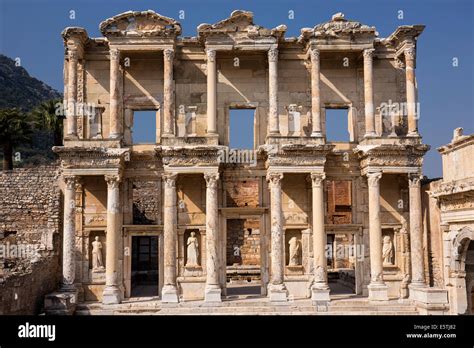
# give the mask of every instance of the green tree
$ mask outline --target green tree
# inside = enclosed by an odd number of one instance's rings
[[[32,130],[27,116],[17,108],[0,109],[0,144],[3,148],[3,170],[13,170],[13,148],[21,144],[27,143],[31,141]]]
[[[35,128],[51,131],[53,135],[54,146],[61,146],[63,137],[63,115],[56,111],[58,110],[57,105],[62,101],[59,99],[54,99],[43,102],[32,111],[32,117],[34,122]]]

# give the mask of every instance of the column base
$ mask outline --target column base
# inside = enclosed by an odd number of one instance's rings
[[[411,299],[416,306],[420,314],[427,315],[441,315],[448,314],[449,310],[448,295],[448,290],[439,288],[431,288],[426,285],[422,286],[409,284],[408,286],[410,294],[409,298]]]
[[[311,137],[319,137],[319,138],[323,137],[323,136],[322,132],[312,132],[311,135]]]
[[[221,295],[222,292],[220,287],[217,285],[207,285],[205,289],[205,296],[204,301],[207,303],[220,303],[222,302]]]
[[[45,296],[44,307],[46,315],[71,315],[74,313],[78,300],[78,289],[70,291],[62,291],[54,292]]]
[[[120,290],[117,286],[113,285],[115,286],[107,286],[104,288],[103,295],[102,303],[106,305],[111,304],[117,304],[121,303],[122,299],[122,295]]]
[[[274,285],[276,284],[270,284],[268,288],[268,294],[270,301],[271,302],[275,304],[287,304],[288,302],[287,294],[287,290],[284,284],[280,284]]]
[[[407,137],[420,137],[419,133],[416,131],[411,131],[407,133]]]
[[[374,132],[369,132],[371,133],[366,133],[364,136],[364,138],[376,138],[378,137],[376,133]]]
[[[165,285],[162,289],[161,298],[161,302],[164,303],[179,303],[178,291],[177,290],[176,286],[170,285]]]
[[[388,287],[386,284],[382,283],[380,284],[370,284],[368,285],[369,295],[369,301],[388,301]]]
[[[327,312],[329,303],[330,301],[330,290],[329,288],[323,289],[325,288],[320,288],[313,286],[311,290],[312,294],[311,296],[312,304],[316,307],[316,311],[321,312]]]

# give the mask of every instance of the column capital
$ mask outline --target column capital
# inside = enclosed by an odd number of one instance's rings
[[[208,48],[206,49],[207,61],[210,62],[215,62],[216,56],[216,50],[212,48]]]
[[[312,184],[312,187],[317,188],[322,187],[323,181],[324,181],[326,177],[325,173],[311,173],[310,176]]]
[[[206,182],[206,187],[211,188],[215,188],[219,179],[219,172],[207,172],[205,173],[204,174],[204,178]]]
[[[320,50],[316,48],[310,48],[310,54],[311,62],[314,62],[319,61],[320,57]]]
[[[163,51],[164,59],[169,62],[173,61],[174,57],[174,49],[168,48]]]
[[[78,178],[77,176],[73,175],[66,175],[64,176],[63,177],[63,181],[65,182],[66,188],[71,190],[74,189],[75,189]]]
[[[268,52],[268,58],[269,62],[277,62],[278,60],[278,49],[276,48],[270,48]]]
[[[118,188],[119,182],[120,184],[121,179],[119,175],[105,175],[104,177],[106,182],[109,188]]]
[[[408,47],[403,50],[406,61],[407,59],[414,60],[416,57],[416,51],[414,47]]]
[[[78,51],[77,48],[69,48],[68,51],[68,59],[71,61],[77,61],[79,57]]]
[[[363,54],[364,60],[368,59],[372,59],[373,58],[373,54],[375,50],[376,49],[364,49]]]
[[[371,187],[377,187],[379,186],[379,182],[382,176],[382,172],[380,171],[376,172],[367,173],[368,186]]]
[[[283,174],[279,172],[269,172],[268,174],[267,172],[266,180],[272,185],[280,185],[283,178]]]
[[[173,172],[166,172],[168,173],[163,173],[162,176],[163,179],[166,187],[168,188],[172,188],[176,187],[176,180],[178,176],[178,174]]]
[[[109,51],[110,55],[110,59],[113,60],[119,60],[120,58],[120,51],[116,48],[111,48]]]
[[[412,188],[420,188],[421,180],[423,179],[423,175],[416,173],[410,173],[412,174],[408,174],[409,183],[409,187]]]

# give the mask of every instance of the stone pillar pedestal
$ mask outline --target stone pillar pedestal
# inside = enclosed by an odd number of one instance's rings
[[[120,287],[119,257],[120,249],[121,227],[120,219],[121,217],[120,190],[120,177],[117,175],[106,175],[105,179],[107,183],[107,224],[106,247],[106,285],[103,292],[103,304],[115,304],[120,303],[123,297]]]
[[[218,202],[217,185],[219,177],[219,172],[211,172],[209,173],[205,173],[204,176],[206,183],[206,264],[206,277],[205,298],[205,302],[212,302],[217,303],[221,302],[221,289],[219,281],[219,259],[220,261],[218,243]]]
[[[283,174],[272,172],[266,176],[270,186],[271,216],[271,276],[270,283],[268,286],[268,292],[271,302],[282,303],[282,302],[287,303],[287,290],[284,281],[284,264],[283,221],[283,217],[281,195],[281,181],[283,178]]]
[[[164,186],[164,224],[163,228],[164,240],[164,285],[162,289],[162,303],[179,303],[178,292],[176,284],[176,256],[177,226],[176,185],[177,173],[163,173]]]
[[[314,266],[314,281],[311,289],[312,291],[312,300],[314,305],[316,305],[318,310],[325,310],[330,300],[330,292],[327,280],[326,242],[327,238],[324,226],[324,185],[325,173],[311,173],[312,189],[312,203],[313,217],[312,221],[313,229],[313,244]]]
[[[278,106],[278,100],[277,96],[278,92],[278,50],[275,48],[273,48],[268,51],[269,73],[269,135],[280,135],[279,125]]]
[[[367,173],[368,180],[369,200],[369,233],[371,276],[371,281],[368,286],[369,294],[369,300],[374,301],[388,301],[388,288],[383,279],[383,268],[382,245],[382,234],[380,218],[380,180],[382,176],[381,172]]]
[[[217,72],[216,53],[216,49],[206,49],[207,57],[207,134],[211,136],[217,136],[216,118],[217,110]]]

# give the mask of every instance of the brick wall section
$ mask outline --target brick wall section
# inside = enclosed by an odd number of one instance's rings
[[[227,222],[227,265],[232,265],[236,264],[241,265],[260,265],[260,241],[259,220],[229,219]],[[235,247],[239,248],[240,252],[240,256],[234,255]]]
[[[159,202],[160,196],[160,191],[158,181],[133,181],[133,223],[138,225],[159,224],[160,210],[160,206]]]
[[[61,270],[60,265],[60,232],[62,228],[62,197],[58,182],[60,174],[58,166],[53,165],[30,168],[22,168],[0,173],[0,296],[0,315],[11,314],[36,314],[40,312],[44,296],[56,289],[60,281]],[[20,245],[37,248],[37,252],[18,256],[10,252],[6,253],[6,248],[18,250]]]
[[[258,198],[259,189],[257,180],[247,180],[243,181],[227,181],[224,183],[224,187],[226,194],[226,207],[258,207],[259,203]]]

